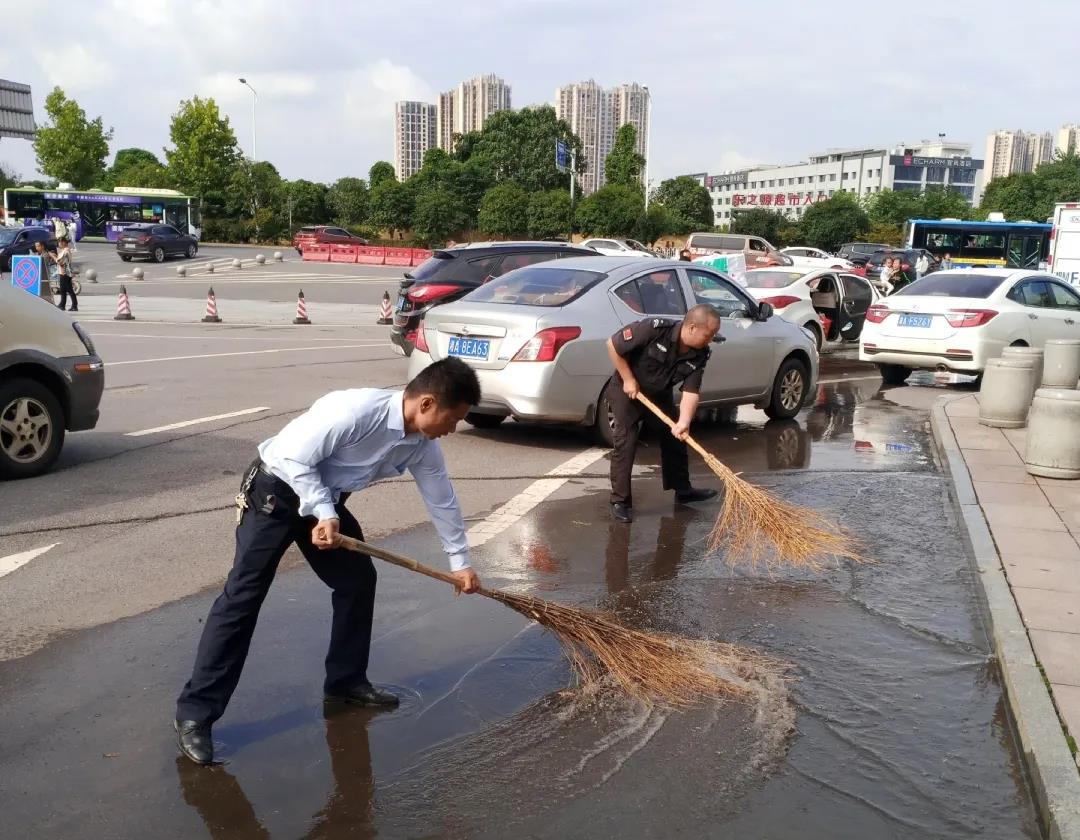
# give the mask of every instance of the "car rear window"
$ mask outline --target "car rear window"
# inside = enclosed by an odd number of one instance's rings
[[[450,264],[450,262],[458,258],[453,255],[442,251],[436,251],[431,258],[425,261],[415,268],[408,272],[408,276],[415,280],[428,280]]]
[[[474,302],[483,302],[505,304],[519,304],[548,307],[561,307],[575,300],[606,276],[602,273],[556,266],[549,267],[538,265],[518,269],[481,287],[467,295],[465,299]]]
[[[780,288],[789,286],[806,275],[802,272],[774,271],[752,271],[745,274],[745,285],[749,288]]]
[[[688,246],[692,248],[710,249],[731,250],[735,251],[742,250],[745,246],[746,240],[741,237],[701,234],[695,234],[690,237]]]
[[[931,296],[965,298],[987,298],[1005,281],[999,276],[962,272],[937,272],[926,276],[894,293],[894,296]]]

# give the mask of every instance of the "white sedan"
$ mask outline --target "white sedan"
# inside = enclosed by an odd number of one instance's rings
[[[1006,346],[1042,347],[1050,339],[1080,339],[1080,293],[1052,274],[1028,270],[971,268],[935,272],[909,285],[870,308],[861,340],[860,359],[876,363],[886,384],[902,384],[914,369],[932,369],[975,375],[982,373],[989,359],[999,357]]]
[[[832,255],[820,249],[808,247],[791,247],[781,249],[781,253],[791,258],[798,267],[831,268],[841,270],[850,270],[854,268],[854,264],[843,258]]]
[[[758,302],[769,302],[777,316],[803,327],[812,334],[819,349],[831,342],[855,341],[860,337],[868,309],[883,298],[865,278],[852,273],[827,269],[809,269],[796,265],[789,268],[780,267],[756,269],[746,272],[744,279],[744,287]]]
[[[660,258],[644,245],[636,240],[627,239],[591,238],[580,242],[580,246],[591,248],[601,254],[607,256],[655,258]]]

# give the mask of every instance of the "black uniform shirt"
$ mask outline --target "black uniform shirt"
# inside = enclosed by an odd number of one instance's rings
[[[709,347],[699,350],[691,348],[685,355],[679,355],[679,336],[683,322],[660,318],[651,318],[636,322],[620,330],[612,336],[612,342],[617,353],[627,359],[631,369],[643,392],[650,394],[660,393],[681,382],[681,391],[692,393],[700,393],[704,367],[710,357]],[[621,377],[616,370],[615,379],[622,385]]]

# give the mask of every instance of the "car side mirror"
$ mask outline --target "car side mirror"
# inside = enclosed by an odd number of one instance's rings
[[[756,316],[756,320],[763,323],[773,316],[774,312],[772,305],[766,302],[759,305]]]

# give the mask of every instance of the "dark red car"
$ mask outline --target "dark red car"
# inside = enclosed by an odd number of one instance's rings
[[[303,226],[294,237],[293,246],[301,256],[305,246],[311,244],[328,244],[367,245],[368,241],[340,227],[328,226]]]

